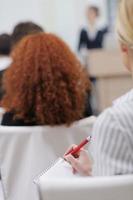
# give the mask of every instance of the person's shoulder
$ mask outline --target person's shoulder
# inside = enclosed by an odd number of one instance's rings
[[[82,28],[81,30],[81,34],[87,34],[87,32],[86,28]]]
[[[26,124],[23,120],[19,119],[14,119],[14,113],[12,112],[5,112],[2,118],[2,120],[1,125],[6,126],[25,126],[29,125],[30,127],[30,124]]]
[[[3,115],[1,124],[4,125],[10,125],[13,120],[13,118],[14,114],[11,112],[5,112]]]
[[[118,120],[122,120],[123,118],[123,121],[125,117],[126,120],[133,120],[133,90],[130,90],[130,91],[116,100],[115,100],[111,109],[111,110],[114,115]]]
[[[108,140],[112,140],[114,137],[115,139],[114,135],[120,135],[120,137],[123,137],[123,129],[125,133],[125,129],[122,128],[119,121],[119,118],[117,118],[117,114],[116,110],[114,113],[114,109],[112,106],[101,113],[94,124],[92,132],[92,140],[94,144],[98,139],[99,143],[99,144],[103,145],[104,141],[105,143],[105,138],[108,138]]]
[[[109,125],[107,124],[113,123],[114,119],[114,114],[112,110],[112,107],[105,109],[97,118],[94,126],[98,127],[96,128],[103,126],[105,124],[107,126]]]
[[[129,129],[129,126],[133,128],[133,101],[128,101],[130,102],[124,102],[120,104],[116,105],[113,106],[107,109],[100,114],[96,121],[96,126],[99,127],[103,126],[103,125],[107,127],[113,127],[113,126],[117,128],[119,127],[121,129]]]
[[[101,32],[103,33],[107,33],[108,32],[108,28],[109,27],[105,26],[101,28]]]

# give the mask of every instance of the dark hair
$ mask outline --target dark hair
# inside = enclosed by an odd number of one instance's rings
[[[96,14],[96,16],[99,16],[100,14],[100,9],[98,7],[94,6],[89,6],[88,8],[88,12],[89,10],[93,10]]]
[[[12,53],[13,58],[13,62],[10,67],[6,72],[4,77],[4,81],[5,95],[3,99],[2,106],[9,112],[14,112],[14,119],[21,119],[25,122],[32,123],[39,125],[54,125],[69,124],[73,122],[82,118],[84,113],[86,100],[87,92],[90,88],[90,83],[88,77],[80,63],[75,56],[71,51],[67,45],[59,38],[52,34],[41,33],[24,38],[17,46]]]
[[[9,55],[10,54],[11,44],[11,36],[8,34],[1,34],[0,37],[0,54],[3,55]]]
[[[44,32],[43,28],[36,24],[32,22],[22,22],[18,24],[17,24],[14,29],[12,35],[12,47],[13,47],[23,38],[28,35],[35,34],[42,32]]]

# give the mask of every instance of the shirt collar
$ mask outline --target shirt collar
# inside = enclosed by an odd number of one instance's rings
[[[98,31],[99,31],[98,25],[97,21],[93,27],[93,30],[90,24],[88,22],[87,28],[86,26],[86,30],[90,38],[91,39],[95,39]]]

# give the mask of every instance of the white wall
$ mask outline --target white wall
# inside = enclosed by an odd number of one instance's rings
[[[11,31],[14,25],[20,21],[27,20],[32,20],[38,23],[40,22],[41,24],[41,18],[42,18],[40,13],[41,5],[41,0],[0,0],[0,17],[1,21],[0,26],[0,32],[7,31]]]
[[[54,14],[54,26],[53,31],[58,34],[65,40],[70,44],[74,51],[77,47],[77,43],[78,43],[80,29],[86,24],[86,9],[89,4],[97,5],[101,10],[101,20],[100,18],[101,23],[107,24],[106,2],[107,0],[63,0],[53,0],[55,10],[53,10]]]
[[[33,20],[34,22],[38,23],[44,27],[46,31],[51,32],[53,32],[61,36],[64,40],[68,42],[74,51],[76,48],[79,34],[79,30],[85,23],[85,13],[86,7],[88,3],[92,3],[97,5],[101,8],[102,12],[101,11],[102,15],[101,20],[106,22],[107,17],[106,16],[106,1],[108,0],[0,0],[0,17],[1,21],[0,26],[0,32],[4,32],[5,31],[11,32],[15,24],[21,21],[29,20]]]

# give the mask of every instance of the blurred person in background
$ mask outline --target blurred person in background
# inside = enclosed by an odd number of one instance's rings
[[[105,35],[106,34],[108,30],[106,26],[102,25],[99,24],[100,11],[98,7],[94,6],[89,6],[87,10],[87,27],[82,29],[80,35],[79,44],[78,46],[79,56],[82,62],[87,68],[88,71],[89,67],[89,59],[88,61],[89,51],[87,50],[99,49],[103,48],[103,43]],[[90,78],[92,83],[92,89],[91,100],[91,104],[93,111],[93,112],[95,115],[99,114],[98,101],[96,86],[95,87],[96,82],[96,78],[91,76]]]
[[[22,39],[27,36],[30,35],[36,34],[39,33],[44,32],[43,28],[40,26],[30,21],[25,21],[27,22],[21,22],[16,25],[13,30],[12,35],[12,48],[14,48],[21,40]]]
[[[1,100],[3,95],[2,80],[3,75],[4,71],[8,68],[11,63],[11,58],[9,56],[11,48],[11,36],[9,34],[3,33],[5,34],[1,34],[0,37],[0,102]]]
[[[5,34],[0,35],[0,101],[1,101],[4,91],[4,89],[2,85],[2,78],[5,71],[7,67],[9,67],[12,61],[12,59],[9,55],[13,48],[15,48],[17,45],[21,40],[22,39],[28,35],[31,35],[36,34],[42,32],[43,32],[43,28],[36,24],[32,22],[26,21],[28,22],[22,22],[18,24],[14,27],[13,33],[11,35]],[[3,110],[2,108],[2,112],[3,114]]]
[[[3,108],[1,108],[1,100],[3,96],[4,92],[2,85],[2,83],[3,75],[5,71],[9,66],[11,63],[11,58],[9,57],[11,46],[11,36],[9,34],[5,33],[4,33],[0,35],[0,121],[1,123],[1,119],[4,112]],[[1,173],[0,176],[0,198],[4,199],[3,196],[2,186],[1,181]]]
[[[80,51],[85,48],[88,50],[95,49],[103,48],[103,45],[104,37],[108,30],[107,27],[102,27],[98,22],[100,15],[100,11],[98,7],[94,6],[90,6],[89,8],[88,6],[87,15],[88,23],[86,28],[84,28],[81,30],[79,42],[78,49]]]
[[[87,75],[80,63],[75,56],[64,42],[57,37],[51,34],[40,33],[35,35],[29,36],[23,39],[12,52],[12,57],[13,61],[10,67],[6,72],[4,78],[4,82],[5,94],[2,103],[2,105],[6,111],[3,117],[2,125],[13,126],[21,126],[44,125],[60,125],[64,124],[69,125],[75,121],[82,119],[86,115],[85,113],[89,103],[87,100],[88,95],[88,91],[90,91],[90,83],[88,79]],[[89,117],[92,114],[91,109],[88,115]]]

